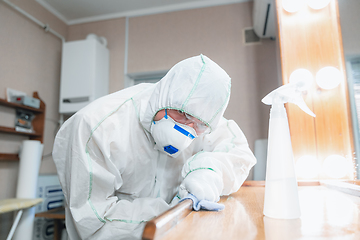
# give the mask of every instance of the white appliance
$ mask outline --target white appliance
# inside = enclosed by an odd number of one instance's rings
[[[92,101],[109,93],[109,51],[106,47],[107,43],[105,38],[96,36],[95,34],[89,34],[85,40],[72,41],[63,43],[61,73],[60,96],[59,112],[63,114],[72,114],[84,107]]]
[[[49,210],[63,206],[64,206],[64,196],[60,185],[59,180],[57,175],[39,175],[38,180],[36,198],[43,198],[43,202],[35,207],[35,213],[48,211]],[[50,219],[36,217],[34,221],[33,240],[47,240],[54,239],[54,220]]]
[[[261,38],[275,38],[276,36],[276,26],[275,15],[276,11],[275,0],[254,0],[253,5],[253,25],[255,33]]]

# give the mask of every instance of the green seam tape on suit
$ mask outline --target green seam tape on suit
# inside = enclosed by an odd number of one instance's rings
[[[201,168],[197,168],[190,171],[186,174],[185,178],[191,173],[198,170],[210,170],[216,172],[214,169],[210,168],[206,168],[200,167]]]
[[[91,158],[89,152],[89,143],[94,133],[101,124],[110,116],[121,108],[124,104],[130,100],[132,99],[130,98],[124,102],[114,110],[109,113],[99,121],[96,125],[91,131],[90,135],[88,139],[85,147],[85,151],[87,156],[87,160],[89,168],[89,193],[88,198],[87,200],[98,220],[104,223],[106,223],[106,221],[102,218],[101,218],[91,200],[92,188],[93,178],[93,174],[92,163]]]

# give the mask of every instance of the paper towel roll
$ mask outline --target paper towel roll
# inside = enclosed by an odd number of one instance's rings
[[[36,194],[37,182],[42,156],[43,149],[43,145],[40,141],[32,140],[25,140],[23,142],[20,154],[19,172],[18,179],[16,195],[17,198],[36,198]],[[23,215],[20,220],[18,226],[14,235],[13,240],[21,240],[32,239],[33,227],[34,223],[35,207],[29,209],[25,209]]]
[[[36,198],[36,192],[37,182],[42,155],[43,145],[40,141],[32,140],[25,140],[23,142],[20,154],[19,172],[18,179],[16,195],[17,198]]]

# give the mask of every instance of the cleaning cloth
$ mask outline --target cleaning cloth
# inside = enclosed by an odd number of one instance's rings
[[[193,209],[196,211],[202,210],[215,211],[220,211],[224,209],[226,207],[222,204],[218,204],[220,203],[213,202],[206,200],[200,200],[200,201],[193,195],[189,193],[186,197],[182,198],[179,202],[183,201],[186,199],[191,199],[193,202]]]

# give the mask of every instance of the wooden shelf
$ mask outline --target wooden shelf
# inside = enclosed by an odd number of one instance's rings
[[[37,92],[33,92],[33,97],[40,100],[40,108],[36,108],[30,107],[20,104],[9,102],[4,99],[0,99],[0,105],[16,109],[21,109],[25,110],[30,111],[34,113],[35,117],[32,122],[32,126],[34,132],[32,133],[17,131],[13,128],[8,127],[0,126],[0,133],[12,134],[26,136],[31,140],[37,140],[43,142],[44,127],[45,117],[45,109],[46,107],[44,102],[40,98]],[[18,154],[0,153],[0,161],[18,161],[19,159]]]
[[[15,128],[12,128],[0,126],[0,133],[7,133],[21,135],[32,137],[41,137],[41,134],[33,133],[24,132],[20,131],[16,131]]]
[[[19,161],[19,157],[18,154],[12,154],[0,153],[0,161]]]
[[[45,212],[36,213],[35,216],[36,217],[41,217],[51,219],[56,219],[65,220],[65,208],[63,207],[58,207],[60,208],[55,208],[47,211]]]
[[[0,97],[0,105],[7,106],[9,107],[22,109],[31,111],[35,113],[40,113],[44,112],[44,109],[38,108],[29,107],[27,106],[15,103],[9,102],[4,99],[1,99]]]

